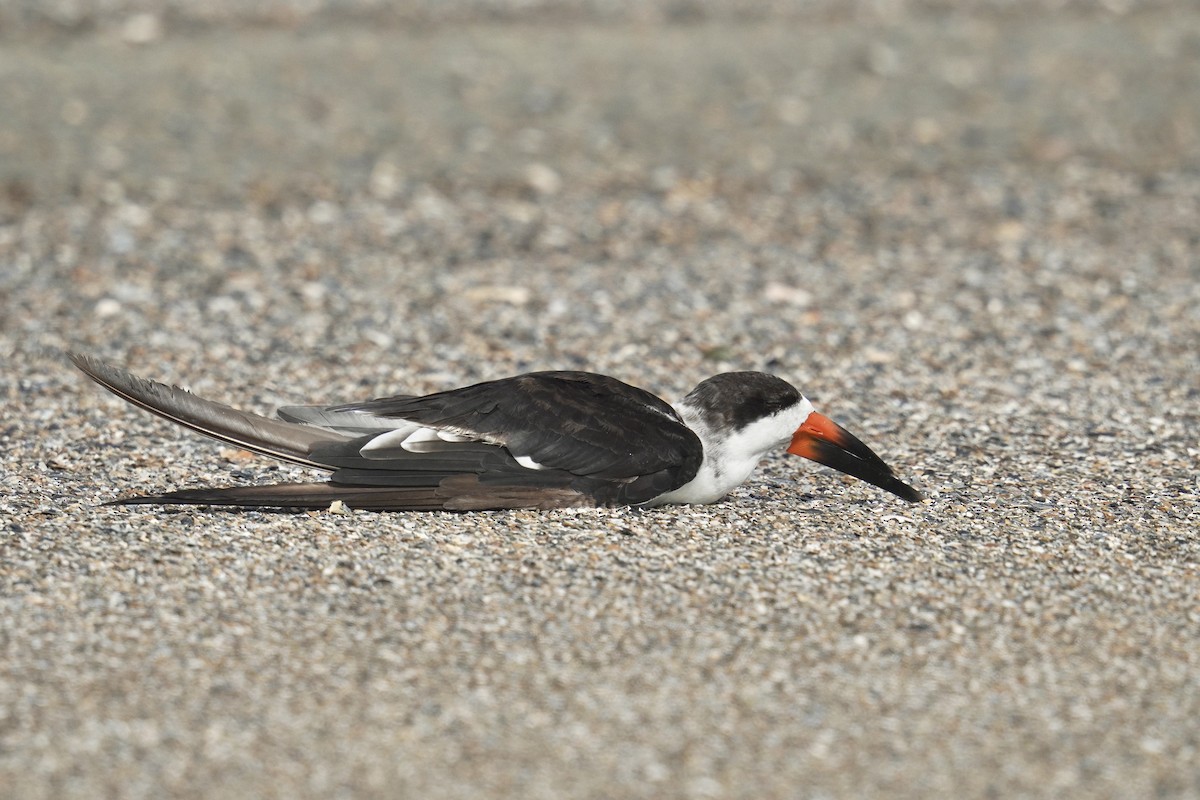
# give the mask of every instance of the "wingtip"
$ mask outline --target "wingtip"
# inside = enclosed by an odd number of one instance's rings
[[[101,377],[106,374],[118,373],[123,371],[92,355],[76,351],[66,350],[65,355],[77,368],[90,378],[102,383]]]
[[[66,357],[76,365],[80,365],[88,363],[103,363],[96,357],[90,354],[74,350],[64,350],[63,352]]]
[[[75,366],[81,369],[85,369],[85,364],[93,358],[86,354],[71,350],[65,350],[63,352],[67,359],[71,361]]]
[[[146,502],[145,498],[137,497],[128,497],[126,498],[119,498],[103,502],[98,505],[101,507],[117,507],[130,505],[134,505]]]

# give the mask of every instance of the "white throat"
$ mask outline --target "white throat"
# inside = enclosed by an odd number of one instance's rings
[[[648,505],[659,505],[668,503],[689,504],[704,504],[716,502],[746,480],[767,453],[790,442],[792,436],[814,410],[810,402],[802,396],[799,403],[733,431],[713,430],[698,410],[683,402],[674,405],[686,425],[696,433],[703,446],[703,461],[695,478],[681,487],[652,500]]]

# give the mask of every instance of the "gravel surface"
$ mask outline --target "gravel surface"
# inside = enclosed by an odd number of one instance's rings
[[[764,4],[563,4],[571,13],[538,15],[545,4],[454,3],[455,14],[412,17],[353,3],[257,17],[231,1],[198,23],[175,4],[47,4],[57,15],[0,2],[0,398],[0,784],[6,797],[1198,797],[1200,788],[1200,13],[1192,3],[980,3],[942,15],[934,3],[854,4],[852,13]],[[66,365],[61,349],[78,349],[251,410],[441,388],[536,368],[592,368],[677,398],[704,376],[727,369],[769,369],[801,387],[822,411],[855,431],[930,498],[918,507],[783,453],[718,506],[544,513],[306,514],[100,507],[130,493],[312,476],[184,433],[101,392]]]

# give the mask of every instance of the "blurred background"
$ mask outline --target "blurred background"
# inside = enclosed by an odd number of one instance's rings
[[[836,364],[855,383],[895,359],[950,366],[940,344],[972,340],[980,358],[1003,358],[1009,336],[1036,338],[1065,365],[1146,349],[1112,343],[1104,310],[1181,276],[1190,301],[1194,197],[1185,189],[1200,153],[1200,30],[1192,3],[938,2],[528,2],[24,3],[0,2],[0,258],[4,259],[5,336],[10,347],[75,346],[187,365],[215,347],[238,361],[288,358],[363,362],[359,374],[383,381],[482,377],[533,366],[589,364],[680,392],[715,365],[789,365],[800,382]],[[1138,335],[1152,337],[1167,310],[1151,303]],[[1090,249],[1067,260],[1062,249],[1077,236]]]
[[[0,783],[19,796],[576,796],[679,797],[864,796],[1197,796],[1200,515],[1200,7],[1187,0],[932,0],[553,0],[0,1],[0,527]],[[98,503],[137,492],[313,476],[198,440],[107,397],[64,365],[62,348],[78,349],[249,410],[439,389],[542,367],[606,371],[673,399],[718,370],[766,369],[791,380],[931,497],[927,505],[899,508],[840,478],[775,458],[723,505],[651,515],[283,516],[112,510]]]

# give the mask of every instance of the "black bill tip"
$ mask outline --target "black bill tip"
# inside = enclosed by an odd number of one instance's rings
[[[879,487],[909,502],[922,502],[925,498],[918,490],[900,480],[883,460],[855,436],[823,415],[813,412],[793,436],[788,452],[815,461]]]

